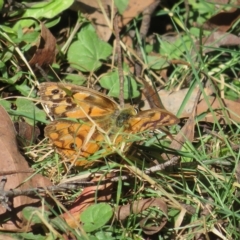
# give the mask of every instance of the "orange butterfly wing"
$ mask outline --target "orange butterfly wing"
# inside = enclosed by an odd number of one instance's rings
[[[115,141],[114,142],[116,146],[120,146],[123,142],[127,142],[125,145],[125,152],[130,147],[133,142],[134,138],[132,139],[133,141],[131,141],[131,136],[135,134],[140,134],[147,130],[154,130],[164,126],[170,126],[178,123],[179,119],[173,114],[164,109],[156,108],[148,110],[142,111],[135,115],[129,115],[128,119],[124,122],[124,131],[120,133],[119,132],[117,138],[116,136],[114,137]],[[121,120],[121,113],[119,117]]]
[[[83,87],[77,86],[72,84],[56,83],[48,82],[46,83],[41,83],[39,88],[41,98],[45,103],[48,107],[50,112],[54,117],[58,118],[62,118],[66,117],[70,118],[81,119],[87,118],[89,116],[94,119],[98,117],[103,118],[107,116],[111,115],[115,113],[115,111],[120,110],[118,104],[110,98],[105,95],[93,90]]]
[[[90,156],[91,156],[99,150],[104,139],[104,134],[98,131],[96,131],[95,126],[91,123],[77,123],[70,121],[55,121],[46,126],[45,131],[45,136],[49,138],[53,144],[57,149],[58,152],[62,155],[69,161],[74,162],[75,165],[80,166],[91,165],[91,161],[85,160]]]
[[[50,113],[56,118],[72,118],[82,120],[78,122],[62,120],[56,120],[45,127],[45,136],[49,138],[52,143],[61,154],[66,157],[68,161],[74,161],[74,164],[80,166],[87,166],[91,163],[86,159],[93,155],[101,148],[101,157],[114,152],[116,148],[121,148],[124,152],[131,144],[131,134],[135,134],[143,132],[147,130],[153,130],[162,126],[167,126],[175,124],[179,121],[176,116],[164,109],[156,108],[140,112],[137,115],[132,108],[121,110],[118,104],[110,98],[96,91],[70,84],[56,83],[42,83],[40,86],[40,95],[45,104],[49,109]]]
[[[179,119],[173,114],[164,109],[154,108],[153,109],[142,111],[140,112],[136,115],[129,118],[128,123],[128,127],[125,132],[133,133],[142,132],[146,130],[152,130],[157,129],[163,126],[170,126],[175,124],[179,122]]]
[[[44,131],[46,137],[48,137],[59,153],[65,157],[69,161],[74,161],[76,166],[82,166],[89,165],[87,158],[97,152],[105,142],[107,134],[110,130],[112,125],[112,118],[114,118],[120,110],[118,105],[115,101],[100,93],[90,89],[70,84],[58,83],[53,83],[49,82],[40,84],[40,96],[49,110],[50,114],[57,119],[46,126]],[[79,122],[60,120],[60,118],[65,118],[82,119],[83,121]],[[105,147],[105,148],[107,152],[107,147]]]

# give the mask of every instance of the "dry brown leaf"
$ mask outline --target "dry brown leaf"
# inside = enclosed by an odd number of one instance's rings
[[[104,16],[101,9],[100,8],[97,0],[77,0],[79,1],[74,1],[73,6],[72,4],[71,9],[75,11],[80,11],[87,15],[86,16],[92,23],[93,24],[100,39],[105,40],[103,41],[108,41],[110,37],[112,34],[112,30],[108,25]],[[103,0],[105,1],[101,1],[108,18],[110,18],[111,10],[111,5],[112,1],[110,0]]]
[[[74,3],[71,7],[72,10],[77,11],[79,10],[86,14],[86,17],[92,22],[95,27],[97,33],[100,38],[105,41],[108,41],[110,37],[112,34],[112,30],[107,23],[106,19],[101,9],[98,4],[98,0],[79,0],[74,2]],[[143,11],[146,8],[156,0],[148,0],[144,1],[134,0],[129,0],[128,6],[127,8],[123,13],[120,19],[119,20],[119,26],[120,28],[124,26],[130,21]],[[105,10],[106,13],[108,18],[111,19],[111,15],[112,15],[111,11],[112,7],[112,0],[101,0],[102,5]],[[116,10],[115,8],[113,15],[114,16],[115,16]]]
[[[156,1],[154,0],[148,0],[144,1],[134,0],[129,0],[128,6],[126,10],[123,12],[121,20],[122,20],[121,23],[120,27],[123,27],[128,23],[134,18],[138,16],[139,14],[153,3]]]
[[[172,92],[164,90],[160,90],[158,93],[161,99],[162,103],[166,109],[176,115],[181,105],[184,98],[188,91],[188,89],[184,89],[174,92]],[[191,96],[189,100],[190,106],[190,108],[187,108],[186,111],[190,114],[192,110],[192,108],[194,101],[196,95],[195,95],[197,91],[194,91]],[[147,110],[151,108],[151,107],[148,101],[147,102],[145,97],[144,99],[144,107],[141,108],[141,110]]]
[[[28,165],[26,161],[20,153],[19,153],[16,141],[16,133],[12,122],[5,110],[0,106],[0,116],[1,114],[0,123],[0,153],[1,167],[0,176],[7,176],[7,182],[4,190],[14,189],[26,180],[28,180],[17,189],[22,190],[37,187],[43,187],[50,186],[51,184],[50,180],[38,174],[29,179],[28,179],[32,174],[32,169]],[[11,212],[7,211],[4,207],[0,205],[0,219],[3,221],[8,219],[6,222],[2,223],[0,228],[1,230],[22,231],[25,223],[23,221],[21,212],[24,207],[29,206],[36,206],[40,204],[39,198],[33,198],[25,196],[19,196],[9,200],[12,211]]]
[[[208,100],[211,106],[215,113],[216,117],[220,124],[229,124],[228,119],[226,119],[226,115],[232,121],[237,122],[235,123],[240,123],[240,114],[239,116],[240,110],[240,101],[233,101],[226,99],[222,99],[223,105],[224,106],[225,106],[226,111],[218,110],[223,108],[222,107],[222,106],[218,99],[214,97],[209,97]],[[195,114],[199,115],[206,112],[208,113],[201,121],[211,122],[214,123],[215,121],[214,117],[209,110],[209,107],[207,103],[203,98],[199,103],[197,107],[197,113]]]
[[[203,29],[214,30],[212,29],[217,29],[218,31],[225,32],[229,30],[235,22],[239,19],[240,15],[240,9],[238,8],[233,8],[229,10],[228,11],[220,12],[213,16],[207,21],[203,24]],[[239,8],[239,3],[238,6]]]
[[[217,50],[215,49],[221,46],[236,46],[240,45],[240,37],[237,36],[233,34],[219,31],[215,31],[207,37],[203,38],[201,44],[204,45],[204,51],[202,52],[207,53],[213,51]],[[196,48],[193,50],[195,51],[199,49],[199,41],[196,42]]]
[[[5,233],[1,233],[1,235],[2,239],[7,240],[16,240],[16,236],[14,237],[15,236],[10,236],[10,235],[6,233],[5,235]]]
[[[181,149],[183,144],[187,141],[192,142],[194,139],[195,120],[196,111],[196,107],[200,97],[201,93],[200,89],[198,88],[196,88],[197,92],[195,99],[194,105],[190,116],[189,117],[183,128],[181,130],[176,136],[171,143],[169,147],[176,150],[180,150]],[[173,157],[173,154],[172,156],[164,154],[162,154],[162,158],[166,160]]]
[[[156,223],[156,218],[153,219],[149,218],[145,218],[143,219],[139,222],[140,226],[145,234],[150,235],[156,234],[157,233],[165,226],[167,222],[167,218],[165,217],[160,218],[162,219],[157,219],[157,226]]]
[[[56,43],[56,39],[55,38],[51,33],[48,28],[47,29],[43,23],[40,23],[41,27],[41,33],[39,41],[37,46],[35,47],[37,48],[36,51],[29,62],[30,66],[33,66],[31,67],[35,68],[36,64],[42,68],[47,67],[53,63],[55,58]]]
[[[170,92],[162,90],[159,93],[164,106],[166,107],[166,109],[176,115],[189,89],[183,89],[177,92]],[[225,119],[224,111],[220,110],[223,107],[217,98],[211,96],[212,91],[209,87],[208,89],[204,89],[209,101],[211,107],[216,114],[216,118],[222,125],[228,121]],[[234,101],[225,99],[221,99],[228,113],[229,118],[233,121],[240,123],[240,101]],[[200,121],[205,121],[214,123],[215,121],[209,109],[209,106],[205,100],[201,99],[198,104],[196,112],[197,116],[203,113],[210,112]],[[189,118],[193,110],[194,104],[196,98],[197,92],[196,88],[191,95],[188,101],[179,118]]]
[[[40,133],[40,131],[38,127],[37,126],[33,126],[27,123],[28,122],[23,122],[19,121],[14,123],[15,128],[18,134],[18,143],[23,147],[28,146],[33,144],[31,143],[36,143],[36,141]]]
[[[165,108],[161,100],[160,95],[157,95],[153,88],[148,82],[143,79],[142,80],[143,84],[143,88],[142,91],[146,99],[149,104],[150,108],[158,108],[165,109]]]
[[[138,214],[142,212],[146,209],[150,207],[156,207],[161,210],[164,214],[165,215],[160,217],[160,219],[156,217],[153,222],[158,223],[157,227],[155,224],[149,225],[149,220],[152,220],[151,219],[143,217],[144,218],[140,220],[140,224],[143,230],[146,234],[150,235],[154,234],[158,232],[164,227],[167,222],[167,218],[165,216],[167,216],[167,206],[165,202],[160,198],[156,198],[154,199],[143,199],[136,201],[131,204],[128,204],[123,206],[119,206],[119,207],[115,209],[115,216],[117,220],[122,221],[126,219],[130,214]],[[145,226],[147,222],[148,226]]]

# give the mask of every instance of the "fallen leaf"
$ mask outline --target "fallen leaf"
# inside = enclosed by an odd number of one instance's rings
[[[95,27],[97,33],[100,38],[105,41],[108,41],[112,34],[112,30],[108,23],[107,22],[106,18],[98,4],[98,1],[94,0],[79,0],[74,2],[74,3],[71,7],[72,10],[77,11],[81,10],[80,11],[86,14],[86,17],[92,22]],[[129,2],[127,8],[123,13],[121,17],[119,17],[119,27],[121,28],[123,27],[130,21],[138,15],[146,8],[155,1],[153,0],[142,1],[134,0],[129,0]],[[116,11],[116,7],[113,14],[111,11],[112,7],[112,0],[102,0],[101,2],[102,6],[106,13],[108,19],[111,19],[111,14],[115,15]]]
[[[4,190],[8,190],[17,188],[20,190],[25,190],[30,188],[39,187],[43,187],[50,186],[51,184],[50,180],[38,174],[37,174],[32,177],[33,173],[33,169],[29,168],[28,164],[22,155],[19,153],[16,141],[16,134],[15,129],[11,120],[6,111],[0,106],[0,146],[1,150],[0,153],[1,167],[0,176],[7,176],[7,181]],[[12,211],[10,212],[0,205],[1,230],[24,231],[25,224],[22,218],[21,212],[23,208],[30,205],[33,206],[40,205],[41,201],[37,198],[33,198],[25,196],[19,196],[9,200],[10,206]]]
[[[194,138],[195,122],[196,111],[196,107],[198,103],[201,93],[200,89],[198,88],[196,88],[197,92],[195,99],[195,101],[191,114],[185,124],[181,130],[176,136],[171,143],[169,147],[176,150],[180,150],[185,142],[187,141],[192,142]],[[162,157],[165,160],[167,160],[175,155],[167,155],[164,153],[163,152]]]
[[[120,25],[121,28],[125,26],[134,18],[136,17],[143,11],[147,8],[153,3],[156,1],[154,0],[148,0],[144,1],[134,0],[129,0],[128,6],[126,10],[123,13],[121,18]]]
[[[53,63],[55,58],[56,43],[56,39],[55,38],[51,33],[48,28],[47,29],[43,23],[40,23],[41,29],[41,33],[39,41],[37,47],[36,45],[36,50],[34,54],[29,62],[30,66],[32,66],[34,69],[36,66],[36,64],[42,68],[47,67]]]
[[[153,199],[143,199],[136,201],[135,201],[131,204],[123,205],[125,206],[120,206],[115,209],[115,216],[118,221],[122,221],[126,219],[129,215],[134,214],[138,214],[150,207],[156,207],[163,212],[163,216],[162,214],[158,219],[157,215],[154,219],[155,220],[148,218],[150,217],[143,217],[140,221],[140,225],[145,233],[146,234],[150,235],[154,234],[158,232],[164,227],[167,222],[167,206],[165,202],[160,198],[157,198]],[[151,222],[149,223],[150,220],[153,220],[151,225]],[[157,227],[156,223],[158,223]]]
[[[240,37],[237,36],[233,34],[219,31],[215,31],[208,36],[209,37],[204,37],[201,42],[202,42],[201,44],[204,46],[203,51],[205,53],[211,52],[217,50],[215,49],[221,46],[236,46],[240,45]],[[194,50],[195,53],[200,47],[199,44],[200,43],[198,40],[196,43],[196,47]]]
[[[220,124],[228,124],[229,120],[238,123],[240,122],[240,114],[239,116],[240,110],[240,102],[238,101],[233,101],[226,99],[221,99],[222,103],[222,105],[217,98],[213,97],[209,97],[208,99],[209,103],[215,114],[216,118]],[[209,107],[207,103],[203,98],[199,103],[197,107],[197,113],[195,114],[199,115],[203,113],[207,113],[205,117],[201,119],[201,121],[212,122],[212,123],[216,122],[216,121],[212,113],[210,112]],[[223,109],[222,111],[224,105],[225,112]]]
[[[13,123],[18,134],[18,142],[21,147],[24,147],[32,145],[32,143],[36,143],[36,141],[40,133],[40,131],[38,127],[37,126],[33,126],[29,124],[26,122],[19,122],[21,121]]]
[[[239,19],[240,15],[240,9],[238,8],[232,8],[231,10],[225,11],[220,12],[213,16],[202,25],[203,29],[214,30],[212,29],[217,29],[218,31],[225,32],[229,30],[235,22]]]
[[[143,88],[142,91],[145,97],[149,104],[150,108],[158,108],[165,109],[165,108],[161,100],[161,96],[157,94],[156,93],[153,88],[148,82],[143,79],[142,80],[143,84]]]
[[[211,96],[212,92],[208,87],[208,89],[204,89],[208,99],[209,106],[207,102],[201,95],[201,99],[197,106],[196,113],[196,117],[204,113],[207,114],[200,120],[203,121],[214,123],[215,119],[209,109],[210,105],[216,116],[216,120],[217,120],[222,124],[228,123],[229,119],[226,119],[226,116],[232,121],[240,123],[240,101],[234,101],[226,99],[220,99],[220,102],[215,96]],[[162,102],[166,109],[176,115],[186,95],[189,90],[187,89],[182,89],[182,90],[175,92],[164,91],[162,90],[158,93],[161,97]],[[196,98],[197,92],[196,88],[191,95],[188,101],[179,118],[189,118],[191,115],[194,106],[194,102]],[[224,109],[221,108],[224,106]],[[222,105],[221,103],[222,100]]]

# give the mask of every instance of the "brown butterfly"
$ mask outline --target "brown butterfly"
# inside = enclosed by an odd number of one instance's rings
[[[91,89],[71,84],[49,82],[40,84],[40,96],[44,103],[56,120],[47,125],[45,129],[45,135],[56,148],[58,152],[62,155],[69,161],[74,161],[74,165],[81,166],[88,165],[91,157],[98,153],[95,158],[99,158],[115,152],[119,149],[122,151],[126,151],[133,141],[132,136],[143,132],[147,130],[153,130],[163,126],[169,126],[179,122],[176,116],[164,109],[156,108],[137,113],[132,107],[123,110],[115,101],[103,94]]]

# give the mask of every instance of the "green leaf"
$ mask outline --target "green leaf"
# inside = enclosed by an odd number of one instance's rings
[[[21,85],[17,85],[17,84],[13,86],[17,89],[15,90],[17,90],[24,96],[32,97],[33,98],[35,97],[35,93],[33,91],[31,92],[32,89],[29,87],[28,86],[26,82],[27,81],[23,82]],[[28,94],[32,93],[31,94],[31,95]]]
[[[74,42],[69,48],[67,55],[68,60],[71,66],[76,69],[81,71],[90,72],[94,71],[101,67],[102,64],[100,60],[106,60],[109,55],[110,55],[112,51],[112,47],[107,43],[99,39],[97,35],[93,29],[91,25],[88,25],[82,29],[78,35],[79,40]]]
[[[109,91],[108,95],[114,97],[118,98],[119,96],[119,91],[120,87],[119,78],[118,72],[110,72],[112,73],[108,73],[101,78],[99,82],[102,87],[108,89]],[[133,78],[129,76],[125,76],[124,79],[124,99],[129,99],[138,97],[140,94],[138,90],[138,87],[136,82]]]
[[[31,124],[34,124],[35,121],[46,122],[46,115],[44,111],[37,108],[33,102],[27,99],[22,99],[20,98],[16,100],[17,111],[19,114],[20,115],[24,116],[26,121]]]
[[[12,58],[13,56],[14,47],[13,46],[9,46],[7,50],[7,51],[2,54],[1,59],[2,62],[6,62]]]
[[[114,2],[120,14],[122,14],[126,9],[128,5],[129,1],[130,0],[114,0]]]
[[[0,25],[1,32],[3,32],[7,33],[11,35],[16,35],[16,31],[9,27],[8,26]]]
[[[229,99],[233,101],[237,101],[239,98],[240,87],[240,83],[239,80],[233,80],[232,82],[232,79],[230,85],[234,88],[232,89],[226,86],[224,88],[225,95],[227,99]]]
[[[53,0],[49,1],[43,1],[39,3],[33,5],[25,11],[24,16],[23,14],[22,18],[29,17],[37,19],[40,19],[44,18],[51,19],[70,7],[73,4],[74,0]],[[36,21],[28,19],[24,19],[26,20],[21,20],[17,22],[14,26],[15,30],[19,28],[19,26],[24,27],[28,27],[32,25]]]
[[[57,218],[52,218],[54,219],[50,220],[50,224],[55,228],[63,232],[66,231],[66,230],[69,226],[67,224],[62,218],[58,217],[55,217]]]
[[[104,203],[98,203],[100,204],[96,204],[92,205],[89,207],[81,214],[80,219],[83,224],[83,227],[86,232],[91,232],[96,230],[105,225],[111,218],[113,214],[113,210],[112,209],[108,204]]]
[[[12,58],[11,50],[5,53],[4,56],[1,56],[2,62],[0,59],[0,70],[1,74],[0,81],[1,81],[8,84],[13,84],[17,81],[22,77],[22,71],[19,71],[16,66],[12,65],[10,69],[5,62],[6,62]],[[10,76],[9,77],[9,72],[13,72],[16,74],[10,74]]]
[[[98,240],[112,240],[116,238],[112,237],[112,233],[110,232],[103,231],[105,232],[101,231],[98,231],[100,232],[96,232],[95,235],[96,236]]]
[[[92,240],[98,240],[98,238],[94,236],[91,235],[87,237],[89,238],[87,239]],[[81,239],[84,240],[84,239],[85,238]],[[105,240],[106,240],[106,239],[105,238]]]
[[[0,106],[2,106],[8,113],[11,109],[11,102],[3,99],[0,99]]]
[[[151,55],[147,56],[147,59],[149,68],[156,70],[158,70],[169,66],[169,63],[166,58],[164,58],[160,56],[149,56]]]
[[[2,0],[0,0],[0,9],[1,11],[4,3],[4,1]]]
[[[37,121],[38,121],[46,123],[49,121],[46,121],[46,115],[44,111],[37,108],[33,102],[27,99],[19,98],[15,101],[16,107],[16,110],[11,109],[11,103],[5,100],[0,100],[0,105],[2,105],[10,115],[21,116],[23,116],[26,121],[27,122],[32,125]]]
[[[50,212],[46,211],[43,212],[38,209],[39,208],[33,207],[25,207],[22,212],[23,216],[27,221],[31,221],[31,222],[36,224],[38,223],[42,223],[42,221],[40,217],[41,216],[43,218],[48,219],[48,218],[51,214]]]
[[[79,85],[83,85],[86,81],[86,77],[80,75],[74,74],[68,74],[65,79],[68,83],[69,81],[73,84]]]
[[[168,59],[177,59],[181,58],[181,57],[187,49],[191,49],[192,47],[192,41],[190,37],[188,36],[184,36],[180,38],[178,38],[174,41],[170,41],[164,40],[161,41],[161,47],[160,54],[168,57]]]
[[[12,239],[17,239],[15,240],[19,239],[30,240],[34,239],[41,240],[46,240],[46,236],[41,235],[39,234],[35,234],[31,232],[27,232],[29,233],[16,233],[9,235],[13,237]],[[2,237],[2,232],[1,235]]]
[[[14,84],[22,77],[22,72],[21,71],[17,72],[13,77],[3,76],[6,74],[2,73],[3,77],[0,77],[0,81],[4,82],[5,83],[13,85]]]
[[[33,44],[38,41],[40,36],[39,37],[40,33],[39,32],[33,31],[34,32],[30,32],[25,34],[20,38],[18,38],[18,42],[22,42],[22,41],[26,43],[30,43]]]

